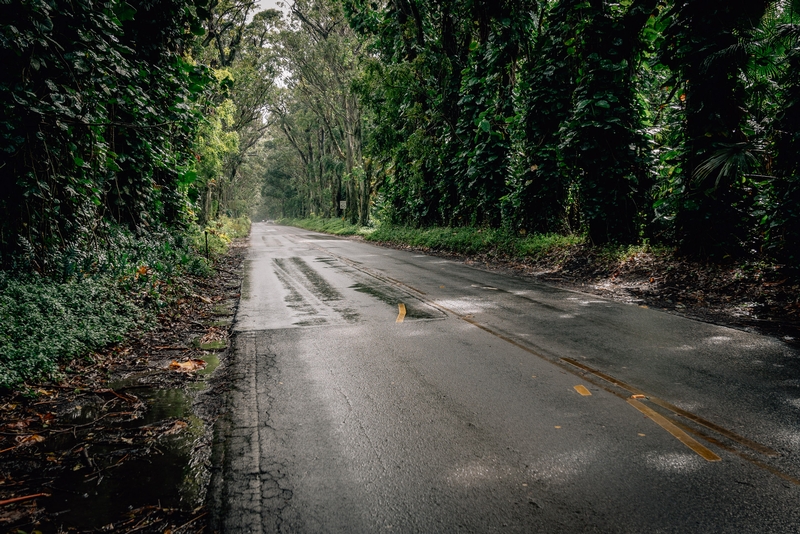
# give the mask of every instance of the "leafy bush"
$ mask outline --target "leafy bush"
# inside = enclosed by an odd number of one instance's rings
[[[248,237],[252,221],[247,217],[232,218],[225,216],[221,216],[217,219],[209,222],[204,228],[194,227],[189,234],[192,249],[198,254],[207,256],[209,260],[225,254],[232,239]]]
[[[58,2],[51,0],[12,1],[0,0],[0,51],[4,60],[0,75],[0,171],[0,266],[13,269],[21,260],[28,261],[37,272],[53,275],[53,257],[71,248],[89,251],[100,241],[114,240],[99,230],[108,220],[139,232],[162,226],[179,226],[189,221],[186,190],[196,176],[195,132],[203,120],[204,105],[218,87],[208,68],[187,59],[187,51],[202,28],[200,18],[208,13],[192,0],[167,0],[135,3],[135,9],[125,0]]]
[[[12,388],[25,381],[57,378],[59,363],[82,357],[122,339],[133,327],[147,327],[163,307],[184,293],[183,277],[186,273],[205,277],[213,272],[210,263],[192,250],[194,240],[192,236],[175,235],[165,231],[139,236],[119,227],[107,231],[114,237],[104,244],[104,248],[93,253],[67,251],[58,258],[62,273],[60,280],[17,272],[0,271],[0,320],[4,326],[0,334],[0,388]],[[247,225],[245,220],[227,222],[232,227],[226,230],[238,236]]]
[[[288,225],[295,226],[309,230],[328,233],[336,235],[357,235],[365,233],[366,229],[357,225],[348,223],[344,219],[312,217],[313,218],[299,219],[288,218],[279,220],[278,223]]]
[[[0,272],[0,319],[4,328],[0,331],[0,388],[9,388],[25,380],[56,376],[57,363],[87,354],[96,349],[121,340],[125,333],[141,319],[141,312],[134,304],[130,303],[114,281],[107,276],[60,283],[36,276],[24,281],[13,280],[8,274]]]

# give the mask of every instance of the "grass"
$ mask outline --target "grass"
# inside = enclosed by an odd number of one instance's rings
[[[350,224],[340,219],[308,218],[310,219],[285,219],[277,222],[306,229],[338,235],[359,235],[369,241],[409,246],[432,250],[462,254],[493,254],[519,258],[530,258],[539,259],[585,242],[583,236],[567,236],[556,234],[538,234],[525,236],[515,235],[506,230],[466,227],[451,228],[447,227],[414,228],[400,226],[382,225],[375,227],[362,227]]]
[[[314,217],[304,219],[290,218],[278,220],[280,224],[299,227],[312,231],[327,233],[335,235],[366,235],[371,229],[367,227],[362,227],[345,222],[343,219],[333,218],[322,218]]]
[[[223,215],[219,219],[209,222],[203,227],[197,226],[190,231],[188,235],[192,250],[199,255],[206,255],[210,258],[221,256],[225,253],[232,239],[245,237],[249,234],[251,223],[249,217],[231,218]]]
[[[246,218],[235,219],[223,218],[210,224],[205,228],[195,228],[183,235],[163,232],[139,237],[122,230],[117,231],[106,248],[84,256],[67,253],[58,261],[63,264],[62,275],[57,279],[19,272],[0,272],[0,372],[0,389],[11,389],[19,387],[26,382],[58,379],[60,366],[76,358],[90,357],[93,352],[120,341],[132,330],[152,325],[158,313],[171,302],[183,295],[186,275],[205,276],[213,275],[213,259],[225,253],[232,238],[247,236],[251,222]],[[205,231],[209,236],[209,260],[205,257]]]

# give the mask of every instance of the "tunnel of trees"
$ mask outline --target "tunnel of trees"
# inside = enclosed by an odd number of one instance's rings
[[[800,235],[800,2],[789,0],[295,0],[282,11],[261,11],[253,0],[74,0],[1,0],[0,46],[3,50],[0,173],[0,262],[5,270],[21,266],[45,273],[61,269],[65,259],[104,245],[117,227],[140,235],[161,228],[182,229],[196,221],[250,213],[258,203],[264,216],[343,217],[357,223],[496,227],[515,233],[579,233],[595,244],[661,242],[702,257],[718,258],[763,255],[797,266]]]

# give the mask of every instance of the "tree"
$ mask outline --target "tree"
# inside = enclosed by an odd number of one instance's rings
[[[0,43],[4,60],[0,81],[2,112],[0,127],[4,148],[0,157],[0,172],[4,186],[0,190],[0,209],[5,214],[0,224],[0,263],[5,267],[27,263],[40,272],[58,272],[60,255],[69,250],[78,255],[104,242],[104,227],[117,223],[139,232],[162,225],[179,226],[187,222],[186,193],[191,167],[194,132],[200,121],[201,102],[213,85],[206,69],[185,57],[201,27],[197,12],[203,0],[155,0],[138,4],[135,9],[122,0],[111,0],[101,4],[91,0],[81,0],[64,4],[49,0],[34,0],[20,4],[0,3]]]

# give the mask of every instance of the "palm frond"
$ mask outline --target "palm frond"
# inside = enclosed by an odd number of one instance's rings
[[[793,43],[800,41],[800,24],[781,24],[776,27],[775,34],[776,38],[789,41]]]
[[[758,151],[751,143],[736,143],[721,148],[716,151],[696,168],[692,175],[696,185],[705,182],[707,178],[716,174],[714,189],[718,188],[722,178],[746,174],[759,165],[759,158],[755,155]]]

